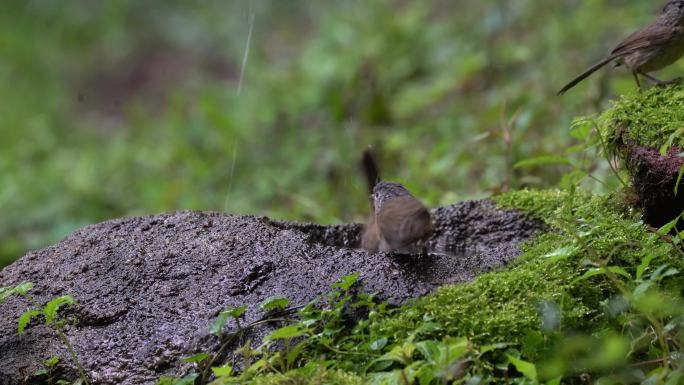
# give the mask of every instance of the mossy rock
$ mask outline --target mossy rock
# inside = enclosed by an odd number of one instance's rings
[[[643,211],[645,221],[656,227],[661,227],[682,213],[684,209],[684,193],[680,195],[677,186],[680,181],[684,163],[684,159],[681,155],[684,150],[684,83],[679,82],[667,87],[655,87],[624,96],[615,102],[613,106],[599,117],[601,135],[605,138],[609,152],[616,154],[631,177],[631,183],[637,198],[636,203]]]
[[[638,90],[631,94],[623,96],[612,104],[614,105],[602,114],[599,119],[603,134],[618,150],[621,145],[635,145],[657,149],[670,148],[684,148],[684,82],[679,82],[666,87],[655,87],[645,90]]]
[[[523,254],[507,269],[483,275],[469,283],[443,287],[435,293],[417,300],[398,317],[385,320],[378,327],[407,335],[419,328],[426,318],[438,322],[442,328],[439,334],[466,336],[476,343],[491,343],[498,342],[521,343],[529,331],[541,329],[542,321],[538,307],[547,302],[560,304],[565,327],[584,330],[597,329],[606,321],[598,310],[601,302],[610,296],[613,289],[604,281],[577,281],[576,279],[591,267],[584,265],[590,253],[606,257],[627,240],[640,246],[614,257],[612,263],[633,268],[648,251],[657,250],[660,256],[672,254],[671,246],[661,241],[641,225],[638,213],[623,203],[620,196],[565,192],[557,190],[542,191],[522,191],[501,196],[496,199],[502,207],[522,210],[546,222],[550,230],[523,246]],[[574,231],[582,231],[584,239],[575,238]]]
[[[596,195],[571,191],[547,190],[514,192],[494,198],[501,208],[520,210],[547,223],[547,229],[522,247],[524,253],[509,266],[480,276],[471,282],[445,286],[433,293],[406,304],[391,314],[378,317],[370,316],[370,327],[361,336],[344,335],[348,345],[360,347],[358,351],[335,353],[327,351],[326,359],[337,363],[335,367],[344,369],[351,382],[366,380],[370,382],[381,373],[368,372],[371,362],[363,358],[363,344],[382,338],[389,341],[384,349],[376,354],[389,353],[393,348],[419,341],[442,341],[446,338],[466,337],[475,352],[486,346],[502,345],[519,352],[524,359],[535,363],[541,380],[549,380],[572,372],[575,358],[552,355],[550,346],[542,346],[551,335],[590,336],[609,335],[621,328],[605,305],[620,292],[606,275],[589,275],[599,260],[634,277],[645,259],[650,260],[649,271],[666,264],[681,268],[681,258],[671,243],[647,228],[641,220],[639,211],[628,205],[620,194]],[[497,367],[501,364],[500,355],[483,360],[474,359],[465,376],[485,378],[497,384]],[[282,375],[269,375],[256,383],[288,383],[297,384],[320,383],[316,373],[296,371]],[[677,294],[684,285],[684,279],[678,275],[668,278],[667,285]],[[557,311],[557,323],[549,322],[544,313],[544,307]],[[410,369],[403,373],[395,366],[392,373],[411,376]],[[345,381],[330,379],[330,383],[350,383]],[[421,359],[417,352],[413,359]]]

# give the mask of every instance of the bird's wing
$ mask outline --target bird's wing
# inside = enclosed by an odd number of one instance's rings
[[[383,237],[393,250],[399,249],[408,245],[422,238],[431,230],[430,213],[424,205],[414,198],[409,196],[403,196],[394,199],[384,205],[378,213],[377,222],[378,226]]]
[[[633,33],[623,40],[611,53],[612,56],[626,54],[639,49],[666,44],[673,38],[676,33],[676,29],[669,26],[663,26],[659,25],[654,23],[638,31]]]

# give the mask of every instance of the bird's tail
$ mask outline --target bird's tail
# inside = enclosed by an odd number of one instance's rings
[[[362,162],[361,162],[364,175],[366,177],[369,190],[369,194],[373,194],[373,189],[378,182],[380,177],[378,168],[377,163],[373,154],[370,148],[364,150],[362,157]]]
[[[562,95],[570,89],[588,77],[603,66],[619,57],[624,55],[624,53],[620,53],[611,55],[603,59],[599,62],[590,67],[562,88],[558,93],[558,95]]]

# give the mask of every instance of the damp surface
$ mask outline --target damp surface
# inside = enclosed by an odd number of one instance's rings
[[[656,149],[644,147],[633,147],[629,152],[627,163],[631,174],[633,187],[638,197],[637,203],[643,210],[644,221],[653,226],[659,228],[680,215],[684,209],[684,191],[679,191],[675,195],[675,187],[680,178],[680,171],[684,163],[684,158],[680,156],[682,149],[672,147],[664,156]]]
[[[206,336],[208,327],[221,310],[229,306],[247,305],[246,322],[260,319],[259,303],[272,296],[286,296],[294,306],[308,303],[324,292],[343,275],[360,272],[360,291],[373,293],[395,305],[428,293],[442,284],[465,282],[484,272],[501,267],[519,255],[518,245],[538,232],[540,225],[517,212],[499,210],[489,200],[467,202],[432,210],[433,233],[423,246],[427,253],[419,255],[371,254],[357,248],[362,226],[357,224],[330,226],[275,221],[262,217],[238,216],[209,212],[180,212],[114,220],[80,229],[57,244],[28,254],[0,272],[0,286],[11,286],[27,280],[35,284],[32,294],[41,304],[60,295],[70,294],[79,304],[64,314],[80,321],[65,330],[84,368],[95,384],[153,384],[162,375],[181,375],[191,368],[180,359],[199,351],[214,351],[218,345],[214,338]],[[76,378],[76,373],[63,346],[51,330],[34,322],[21,337],[16,334],[17,319],[27,306],[24,298],[12,297],[0,306],[0,384],[20,384],[41,368],[41,362],[54,355],[62,356],[61,373],[68,378]]]

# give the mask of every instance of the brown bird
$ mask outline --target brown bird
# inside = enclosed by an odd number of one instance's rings
[[[640,87],[639,74],[658,84],[665,84],[647,73],[659,70],[677,61],[684,53],[684,0],[671,0],[665,6],[656,20],[642,29],[630,35],[625,39],[612,51],[610,55],[589,68],[561,89],[557,94],[561,95],[608,63],[615,61],[616,66],[624,64],[632,73],[638,87]]]
[[[409,191],[399,183],[385,182],[380,181],[377,165],[370,151],[366,150],[363,155],[363,169],[368,181],[370,195],[371,213],[362,236],[361,247],[371,252],[389,252],[393,251],[406,252],[413,252],[411,246],[417,241],[425,238],[431,232],[431,221],[429,212],[425,206],[411,195]]]

